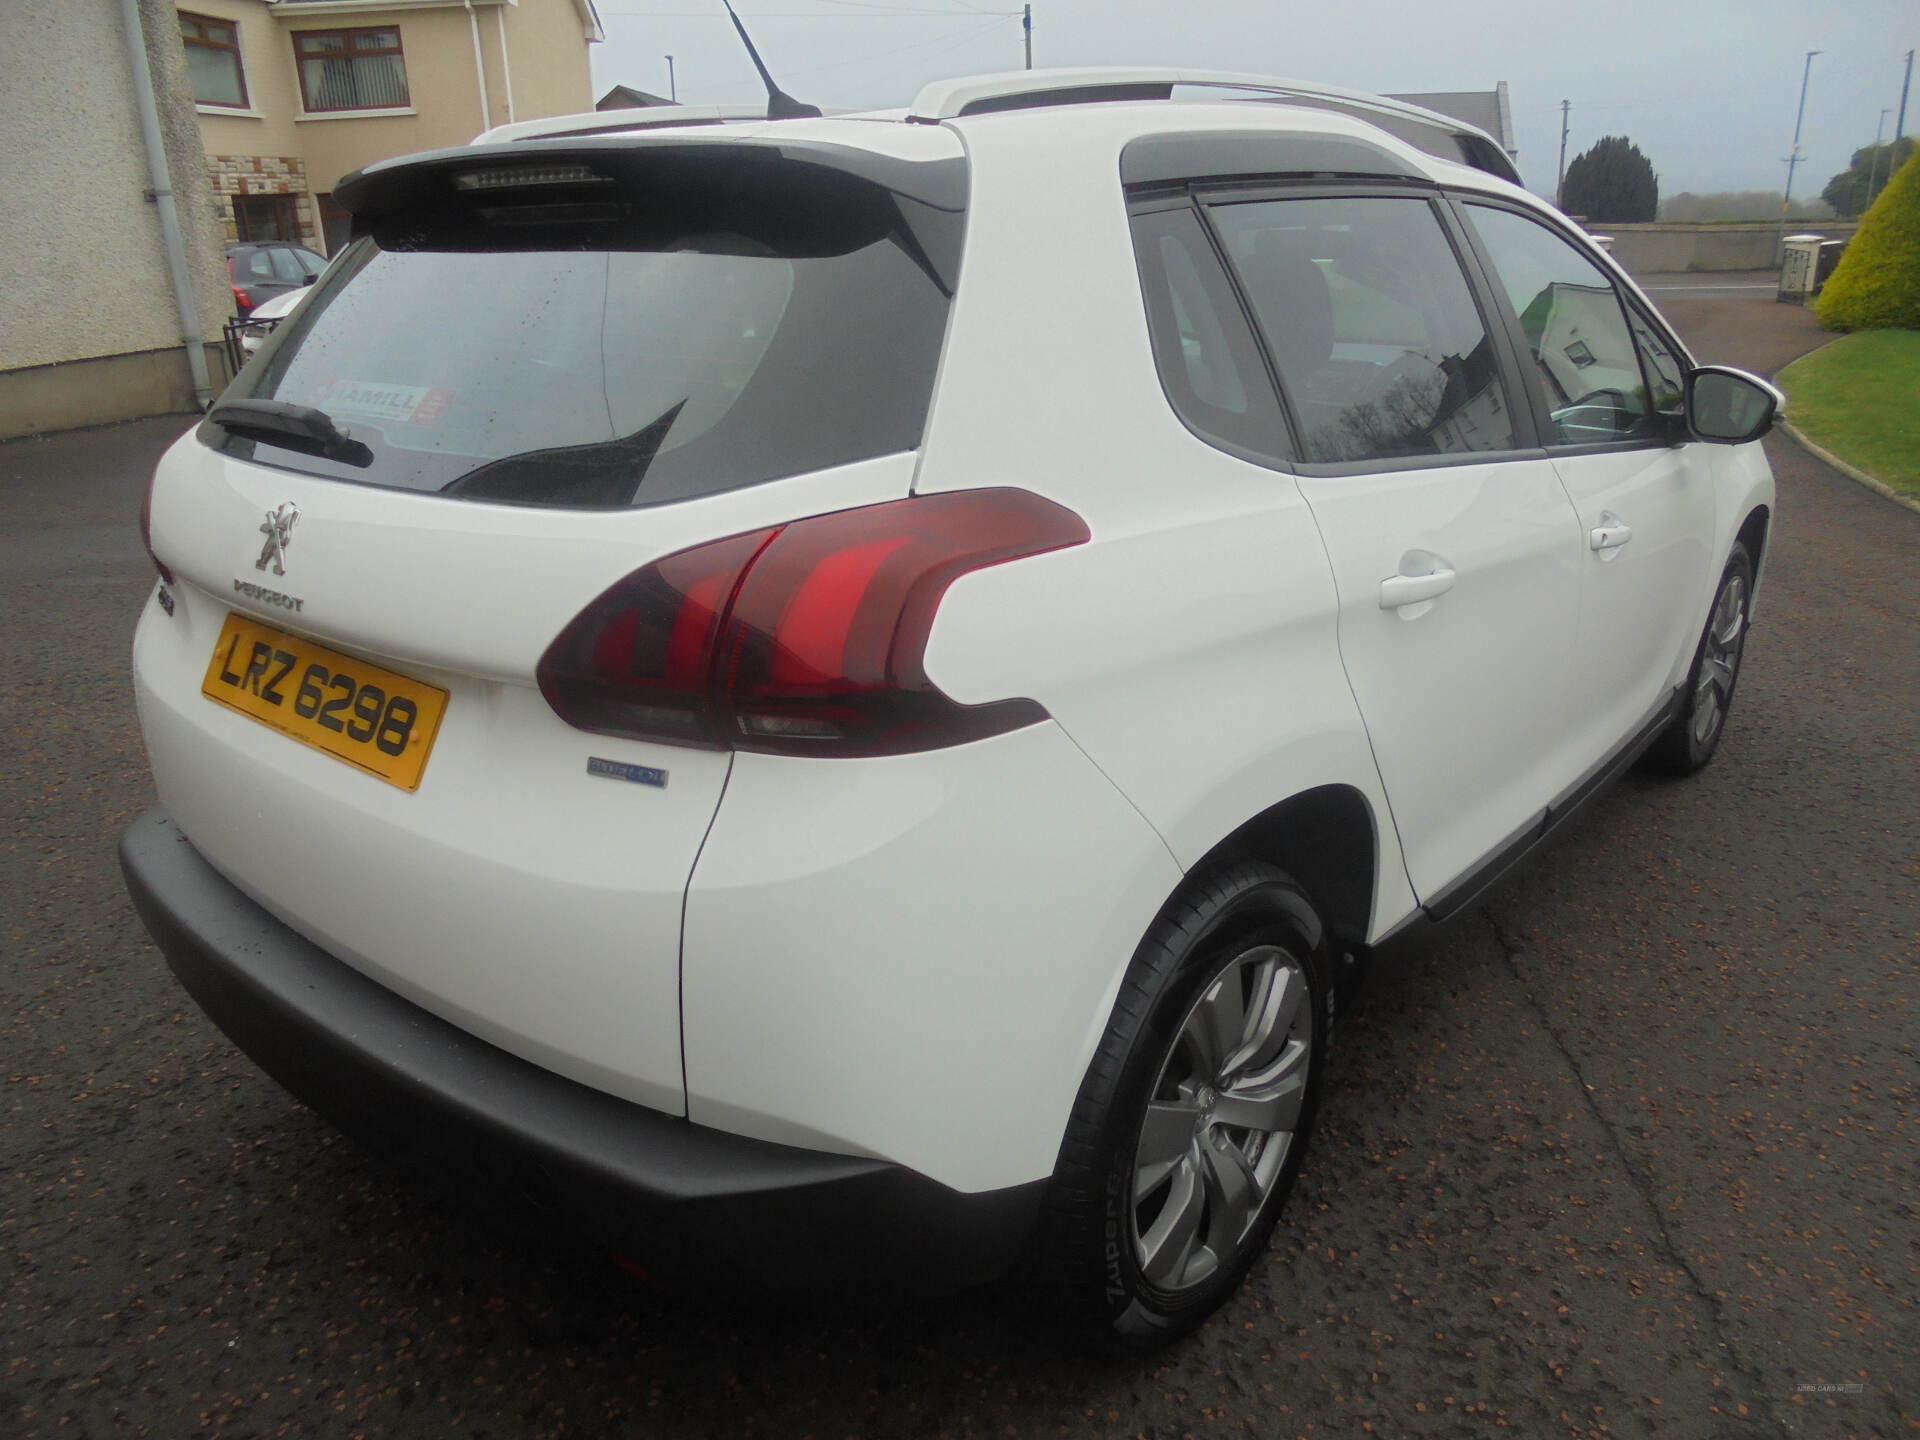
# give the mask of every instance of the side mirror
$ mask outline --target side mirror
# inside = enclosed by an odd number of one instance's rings
[[[319,277],[317,274],[306,274],[301,283],[302,287],[309,287],[313,285]]]
[[[1689,371],[1686,377],[1685,409],[1689,431],[1695,439],[1712,443],[1745,444],[1766,435],[1785,406],[1785,395],[1766,381],[1741,370],[1723,366],[1705,366]]]

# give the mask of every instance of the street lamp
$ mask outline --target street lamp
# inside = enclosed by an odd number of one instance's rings
[[[1875,146],[1870,164],[1869,180],[1865,202],[1862,208],[1862,214],[1873,204],[1885,120],[1892,111],[1889,107],[1881,109],[1876,129]]]
[[[1806,53],[1802,84],[1791,153],[1787,160],[1788,168],[1785,192],[1783,199],[1783,216],[1787,215],[1790,204],[1794,170],[1800,158],[1800,138],[1812,58],[1823,52],[1815,50]]]

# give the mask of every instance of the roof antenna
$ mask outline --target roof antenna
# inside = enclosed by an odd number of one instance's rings
[[[820,117],[822,113],[819,107],[798,101],[780,89],[773,80],[729,0],[722,0],[732,21],[767,89],[769,98],[767,119]]]

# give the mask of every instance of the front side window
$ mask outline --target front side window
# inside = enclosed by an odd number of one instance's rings
[[[1510,410],[1489,336],[1457,258],[1428,201],[1407,196],[1352,196],[1217,204],[1210,209],[1281,375],[1299,425],[1304,460],[1346,462],[1509,449],[1515,444]]]
[[[247,106],[247,94],[235,23],[218,18],[181,12],[179,19],[195,103],[243,109]]]
[[[1466,207],[1524,332],[1551,424],[1547,437],[1550,444],[1596,444],[1664,437],[1665,428],[1642,374],[1638,352],[1620,298],[1608,278],[1573,246],[1541,224],[1510,210],[1472,204]],[[1677,375],[1661,386],[1671,392]]]
[[[303,103],[308,112],[406,107],[410,101],[399,30],[395,26],[339,30],[297,32],[293,35]]]

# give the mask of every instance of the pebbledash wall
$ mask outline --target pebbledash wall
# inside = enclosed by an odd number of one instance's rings
[[[0,246],[8,277],[0,289],[0,438],[192,409],[192,384],[136,107],[133,74],[118,0],[0,0],[0,52],[6,104],[0,106]],[[215,218],[173,2],[138,0],[142,28],[202,338],[217,342],[230,304],[220,228]],[[216,342],[208,350],[216,386],[222,381]]]

